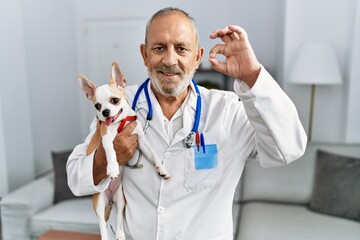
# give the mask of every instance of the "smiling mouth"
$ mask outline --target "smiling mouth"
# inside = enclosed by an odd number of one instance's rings
[[[173,76],[180,75],[180,73],[176,72],[167,72],[159,71],[160,73],[166,76]]]
[[[181,70],[178,66],[168,66],[162,65],[158,67],[157,66],[156,71],[164,76],[172,77],[173,76],[181,75],[182,71]]]
[[[106,126],[108,126],[115,121],[116,121],[116,120],[123,111],[123,109],[121,108],[118,113],[114,116],[110,117],[108,117],[105,121]]]

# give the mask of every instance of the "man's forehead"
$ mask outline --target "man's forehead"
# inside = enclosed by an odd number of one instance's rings
[[[153,43],[159,41],[164,41],[168,38],[172,38],[178,44],[188,44],[196,38],[196,32],[190,20],[184,16],[178,13],[174,13],[162,16],[159,16],[153,20],[149,28],[148,36],[148,40]]]
[[[156,17],[152,22],[150,25],[150,29],[152,28],[156,28],[156,27],[165,25],[168,26],[180,27],[181,26],[192,29],[192,24],[190,20],[185,16],[178,13],[169,13],[169,14]]]

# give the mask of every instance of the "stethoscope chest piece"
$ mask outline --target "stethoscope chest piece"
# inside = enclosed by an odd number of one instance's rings
[[[138,163],[136,163],[132,165],[131,165],[127,163],[125,165],[131,169],[139,169],[143,168],[143,164],[138,162],[140,162],[140,156],[138,160],[137,162]]]
[[[187,148],[191,148],[192,145],[194,140],[195,134],[194,132],[190,132],[186,138],[184,139],[184,143]]]

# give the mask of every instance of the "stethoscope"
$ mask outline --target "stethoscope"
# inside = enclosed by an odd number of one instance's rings
[[[196,95],[197,95],[197,99],[195,115],[195,119],[193,127],[191,131],[184,139],[184,143],[185,147],[190,148],[191,148],[193,142],[195,137],[195,135],[198,130],[200,120],[201,108],[201,97],[199,89],[194,80],[192,80],[192,83],[195,89]],[[148,84],[150,80],[150,78],[148,78],[141,84],[136,93],[132,104],[132,108],[135,112],[136,105],[138,101],[140,93],[144,90],[145,95],[148,106],[148,113],[146,118],[146,122],[143,131],[144,129],[144,134],[145,134],[151,120],[152,120],[153,114],[153,109],[148,90]],[[141,156],[141,152],[140,152],[136,163],[132,165],[131,165],[127,163],[126,166],[133,169],[142,168],[143,166],[144,165],[140,163]]]

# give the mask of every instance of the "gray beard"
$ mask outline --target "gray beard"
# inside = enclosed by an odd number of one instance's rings
[[[186,75],[184,75],[179,83],[177,87],[170,89],[162,87],[161,80],[156,77],[156,74],[151,73],[153,72],[148,71],[148,74],[150,78],[152,81],[152,85],[155,89],[158,92],[164,96],[169,97],[176,97],[182,93],[184,91],[185,91],[190,84],[194,75],[195,71]]]

